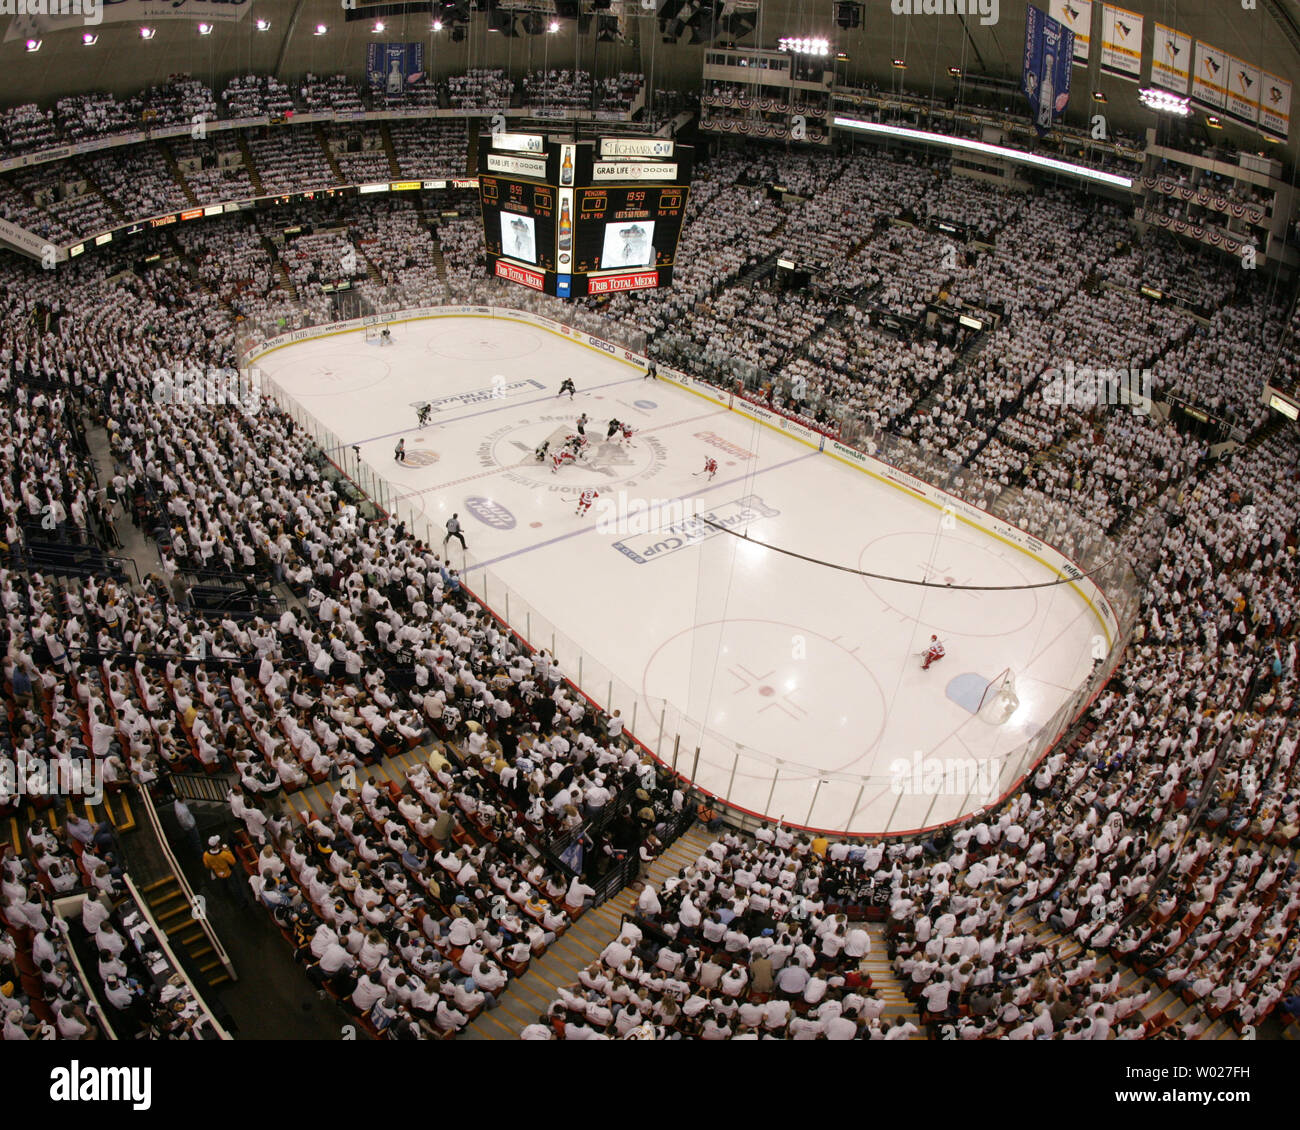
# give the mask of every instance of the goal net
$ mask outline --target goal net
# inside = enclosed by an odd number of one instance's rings
[[[383,331],[390,330],[389,326],[384,323],[379,325],[373,325],[365,327],[365,341],[383,341]],[[390,336],[388,340],[392,340],[390,332]]]
[[[1014,676],[1009,667],[990,680],[981,697],[977,711],[978,716],[992,725],[1001,725],[1008,721],[1019,706],[1020,701],[1016,691]]]

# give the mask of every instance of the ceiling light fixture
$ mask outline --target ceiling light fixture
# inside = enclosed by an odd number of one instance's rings
[[[828,39],[817,37],[781,37],[778,41],[778,49],[782,51],[822,56],[829,55],[830,46]]]
[[[1190,113],[1190,99],[1154,88],[1142,88],[1139,93],[1140,101],[1149,108],[1155,111],[1185,117]]]

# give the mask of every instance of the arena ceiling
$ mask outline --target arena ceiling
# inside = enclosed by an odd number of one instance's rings
[[[232,75],[251,72],[273,72],[291,84],[307,72],[363,74],[366,44],[376,40],[425,40],[429,73],[437,77],[475,66],[504,66],[516,73],[540,67],[583,67],[603,74],[618,69],[643,70],[654,88],[698,88],[705,47],[730,40],[738,46],[774,46],[779,36],[825,36],[846,59],[836,64],[842,80],[947,97],[955,91],[949,67],[1013,82],[1019,77],[1025,6],[1022,0],[997,0],[998,21],[987,25],[976,15],[894,15],[905,0],[860,0],[861,27],[847,29],[836,26],[836,0],[759,0],[752,29],[726,19],[735,0],[717,0],[720,17],[713,38],[700,43],[709,0],[648,0],[659,9],[694,17],[673,43],[664,41],[659,18],[638,0],[610,0],[612,14],[623,11],[621,40],[602,39],[599,12],[582,34],[575,19],[561,19],[558,33],[527,33],[520,18],[515,36],[492,30],[486,0],[479,0],[462,32],[453,40],[451,12],[442,31],[433,31],[429,5],[407,12],[361,0],[107,0],[100,24],[89,28],[77,15],[56,22],[40,16],[2,16],[0,105],[36,101],[46,105],[60,94],[100,89],[125,94],[185,72],[220,88]],[[1123,5],[1300,83],[1300,0],[1122,0]],[[1095,46],[1089,73],[1076,69],[1070,117],[1077,121],[1096,109],[1088,95],[1100,89],[1108,96],[1105,112],[1118,127],[1135,133],[1157,124],[1156,115],[1139,104],[1136,83],[1100,74]],[[1252,130],[1229,130],[1230,140],[1245,149],[1266,147]],[[79,3],[83,0],[2,0],[0,12],[31,3]],[[561,1],[560,11],[589,11],[594,0]],[[141,40],[139,30],[146,23],[156,30],[152,40]],[[555,0],[507,0],[515,4],[553,5]],[[29,54],[25,39],[39,37],[41,50]],[[378,36],[372,29],[377,12],[387,26]],[[211,35],[198,34],[199,21],[212,22]],[[99,37],[91,47],[81,43],[86,31]],[[891,66],[894,58],[906,60],[905,72]],[[1291,164],[1293,141],[1280,156]],[[909,0],[917,9],[930,0]]]

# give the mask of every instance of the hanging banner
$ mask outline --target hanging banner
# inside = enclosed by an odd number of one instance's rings
[[[1154,86],[1185,96],[1189,93],[1193,55],[1192,40],[1190,36],[1157,22],[1154,26],[1151,80]]]
[[[1259,68],[1232,55],[1227,55],[1227,113],[1235,119],[1252,126],[1257,125],[1259,117],[1260,73]]]
[[[1143,16],[1106,3],[1103,7],[1101,65],[1102,71],[1135,81],[1140,81],[1142,65]]]
[[[1073,58],[1076,64],[1086,65],[1090,55],[1090,51],[1093,5],[1093,0],[1049,0],[1049,13],[1051,17],[1072,31],[1075,36],[1073,52]]]
[[[1074,32],[1032,5],[1027,8],[1022,87],[1028,99],[1036,130],[1041,135],[1051,131],[1055,117],[1063,113],[1069,101]]]
[[[1192,98],[1199,103],[1220,110],[1225,109],[1227,101],[1228,57],[1226,53],[1199,40],[1196,44],[1196,62],[1193,75]]]
[[[372,42],[367,45],[367,71],[370,89],[392,95],[400,95],[411,85],[424,79],[424,43],[412,43],[396,42],[380,43]]]
[[[1284,140],[1288,139],[1291,109],[1292,82],[1261,70],[1260,74],[1261,90],[1259,104],[1259,128],[1262,133]]]

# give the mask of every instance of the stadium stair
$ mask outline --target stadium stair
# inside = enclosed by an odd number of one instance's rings
[[[112,213],[119,219],[125,221],[130,218],[114,197],[104,192],[99,184],[80,161],[74,160],[70,163],[98,196],[105,201]]]
[[[1108,978],[1117,967],[1121,970],[1120,984],[1126,995],[1151,991],[1151,997],[1136,1014],[1149,1022],[1162,1015],[1175,1026],[1194,1020],[1206,1026],[1200,1040],[1235,1040],[1239,1036],[1223,1018],[1211,1023],[1198,1005],[1188,1003],[1172,988],[1162,990],[1158,984],[1102,952],[1096,952],[1096,973]],[[1035,919],[1029,910],[1022,908],[1011,916],[1011,920],[1034,936],[1041,944],[1054,947],[1061,958],[1070,960],[1083,953],[1083,946],[1074,939],[1065,937]]]
[[[160,140],[159,145],[166,166],[173,177],[183,190],[190,205],[199,205],[199,199],[189,184],[176,160],[170,145],[164,140]]]
[[[259,173],[245,134],[243,130],[234,131],[243,162],[248,172],[256,196],[266,195],[263,183]]]
[[[316,123],[313,127],[314,134],[327,161],[336,184],[346,184],[346,179],[336,158],[332,147],[321,123]]]
[[[894,971],[889,959],[884,922],[861,922],[871,938],[871,947],[866,961],[867,971],[871,978],[874,994],[886,1004],[881,1017],[882,1025],[886,1023],[892,1024],[900,1018],[915,1025],[919,1031],[911,1040],[924,1040],[929,1037],[913,1005],[907,998],[903,984]]]
[[[582,969],[598,959],[604,948],[619,935],[624,915],[634,913],[639,890],[629,885],[603,905],[588,908],[540,957],[534,957],[523,976],[509,981],[496,1009],[483,1011],[462,1033],[461,1039],[516,1040],[523,1028],[545,1013],[555,999],[557,989],[573,983]],[[698,826],[692,826],[650,866],[648,881],[658,884],[698,858],[714,838]]]
[[[401,179],[401,170],[387,121],[380,121],[380,133],[384,150],[388,161],[390,174],[393,179]]]
[[[194,918],[190,905],[175,876],[169,875],[145,885],[141,892],[157,925],[164,931],[174,952],[183,953],[210,988],[230,980],[229,975],[204,933],[201,924]]]
[[[447,272],[445,258],[440,245],[435,240],[431,258],[439,280],[445,284],[447,281]]]

